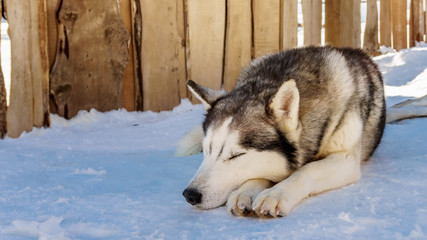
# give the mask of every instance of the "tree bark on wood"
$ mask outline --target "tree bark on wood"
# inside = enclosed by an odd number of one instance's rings
[[[225,10],[226,6],[224,1],[200,0],[187,0],[187,18],[188,22],[187,41],[187,70],[188,78],[202,85],[210,88],[219,90],[222,86],[223,68],[224,45],[225,31],[225,19],[226,21]]]
[[[88,110],[94,108],[100,111],[107,111],[122,107],[122,88],[125,69],[129,60],[128,46],[129,42],[129,36],[121,18],[117,0],[83,0],[79,1],[63,0],[58,13],[58,45],[57,54],[51,72],[51,90],[59,115],[69,119],[77,114],[78,110]]]
[[[340,4],[340,47],[361,47],[361,21],[360,4],[360,0],[343,0]]]
[[[225,52],[224,75],[224,89],[228,91],[232,90],[241,71],[251,60],[252,34],[252,25],[251,0],[227,0],[227,16],[226,39]]]
[[[254,47],[253,52],[253,57],[258,57],[270,53],[276,52],[280,50],[280,0],[253,0],[253,42]]]
[[[58,34],[57,29],[57,11],[59,7],[60,1],[61,0],[46,0],[47,17],[48,35],[48,46],[49,66],[49,70],[52,66],[56,55],[57,43]]]
[[[141,60],[142,62],[142,21],[141,8],[141,4],[140,0],[131,0],[131,7],[132,29],[132,41],[131,41],[133,49],[134,73],[135,78],[134,81],[135,110],[139,111],[143,111],[143,78]]]
[[[392,23],[393,47],[394,49],[399,50],[406,48],[407,48],[407,11],[402,11],[402,9],[406,9],[407,7],[407,1],[405,0],[391,0],[392,12]]]
[[[392,34],[392,28],[391,7],[391,0],[381,0],[380,3],[380,45],[382,46],[391,47],[392,45],[392,40],[391,42],[392,37],[391,32]]]
[[[377,53],[376,52],[378,48],[378,15],[377,0],[368,0],[367,3],[367,15],[364,36],[363,49],[369,53],[373,55]]]
[[[281,44],[280,48],[281,50],[297,47],[298,43],[297,33],[298,31],[298,0],[281,0]]]
[[[303,18],[304,40],[304,45],[321,45],[321,39],[322,17],[322,0],[302,0]]]
[[[7,108],[7,98],[3,74],[1,66],[1,54],[0,57],[0,139],[3,139],[7,132],[7,124],[6,120]],[[0,14],[3,10],[2,9],[2,5],[0,3]],[[1,25],[0,27],[0,32],[1,30]]]
[[[33,126],[40,127],[49,125],[49,108],[48,103],[49,81],[49,65],[47,39],[47,19],[46,4],[45,0],[26,0],[20,1],[6,0],[9,31],[11,42],[12,64],[10,102],[7,114],[7,129],[9,137],[19,137],[23,131],[31,131]]]
[[[411,2],[410,15],[410,47],[414,47],[417,40],[419,42],[424,41],[424,17],[423,0],[412,0]]]
[[[178,8],[177,8],[179,0],[172,1],[170,0],[159,0],[155,1],[147,0],[141,0],[142,18],[142,61],[144,110],[150,110],[154,111],[169,110],[176,106],[180,103],[179,87],[181,82],[185,82],[186,78],[182,78],[180,67],[185,65],[179,62],[185,59],[178,55],[185,53],[179,49],[183,49],[182,42],[185,40],[181,38],[184,33],[178,33],[178,25],[183,25],[183,23],[178,24]]]
[[[129,43],[129,51],[128,51],[130,58],[125,70],[123,82],[122,99],[122,107],[129,111],[135,111],[135,78],[133,50],[133,44]],[[121,16],[124,24],[129,35],[132,35],[132,25],[131,4],[131,0],[119,0]]]

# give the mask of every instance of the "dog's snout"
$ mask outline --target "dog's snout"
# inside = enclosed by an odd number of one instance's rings
[[[201,203],[202,195],[202,194],[195,189],[191,188],[189,189],[185,189],[183,193],[184,198],[185,196],[186,201],[192,205],[195,205]]]

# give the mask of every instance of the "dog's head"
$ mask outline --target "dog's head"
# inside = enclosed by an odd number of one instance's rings
[[[273,89],[274,93],[269,97],[261,99],[258,93],[252,92],[247,89],[238,88],[229,93],[221,91],[215,91],[198,85],[192,81],[188,81],[188,86],[192,93],[203,103],[207,110],[206,118],[203,124],[204,134],[203,146],[204,160],[188,187],[184,190],[183,194],[188,202],[194,206],[203,209],[215,208],[224,204],[231,192],[250,179],[265,179],[275,182],[279,182],[288,176],[295,166],[296,162],[296,148],[295,143],[299,131],[298,116],[299,94],[294,80],[289,80],[277,89]]]

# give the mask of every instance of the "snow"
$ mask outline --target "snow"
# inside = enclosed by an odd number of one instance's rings
[[[306,199],[289,216],[278,219],[237,218],[227,214],[224,207],[206,211],[194,209],[186,203],[181,193],[197,169],[203,156],[199,154],[182,158],[174,158],[175,145],[184,134],[203,120],[204,110],[201,105],[193,105],[187,100],[171,111],[158,113],[148,112],[129,112],[122,110],[101,113],[95,110],[81,112],[69,121],[51,114],[52,127],[47,129],[34,129],[17,139],[6,138],[0,142],[0,239],[284,239],[427,239],[427,118],[407,120],[387,126],[382,142],[370,161],[362,166],[362,180],[347,187]],[[425,94],[427,90],[427,45],[375,57],[384,75],[388,105]]]
[[[22,134],[20,138],[0,140],[0,239],[47,239],[262,239],[427,239],[427,118],[407,120],[394,124],[387,125],[382,142],[370,161],[362,165],[362,179],[355,184],[306,199],[289,216],[278,219],[236,218],[227,214],[224,207],[206,211],[194,209],[186,203],[181,193],[197,169],[203,157],[199,154],[182,158],[174,157],[175,145],[182,136],[196,125],[202,123],[204,111],[202,105],[193,105],[187,100],[170,112],[129,112],[122,110],[101,113],[95,110],[81,112],[69,121],[52,114],[50,129],[35,129],[31,132]],[[383,55],[375,58],[386,81],[387,106],[391,106],[402,101],[427,94],[427,46],[420,43],[418,47],[395,52],[392,48],[380,47]],[[2,66],[8,93],[10,88],[10,41],[6,35],[7,23],[2,20]],[[299,45],[303,44],[303,32],[301,27],[298,31]],[[362,4],[362,19],[365,19],[366,6]],[[299,23],[303,21],[299,5]]]

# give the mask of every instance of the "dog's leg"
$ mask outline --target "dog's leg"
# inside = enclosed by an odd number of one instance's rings
[[[252,213],[252,203],[253,199],[257,194],[266,189],[272,187],[273,183],[267,180],[263,179],[253,179],[246,182],[239,188],[230,194],[226,206],[228,212],[233,215],[240,216],[247,216]]]
[[[360,177],[360,168],[361,148],[359,147],[352,152],[341,152],[330,154],[324,159],[306,164],[292,174],[286,179],[271,188],[259,193],[253,203],[252,208],[260,217],[273,217],[284,216],[290,213],[293,208],[306,197],[326,191],[337,188],[356,182]]]
[[[197,125],[199,126],[194,127],[191,131],[182,138],[180,140],[177,145],[175,153],[176,158],[177,157],[182,157],[191,155],[202,152],[202,144],[204,135],[202,125]]]

